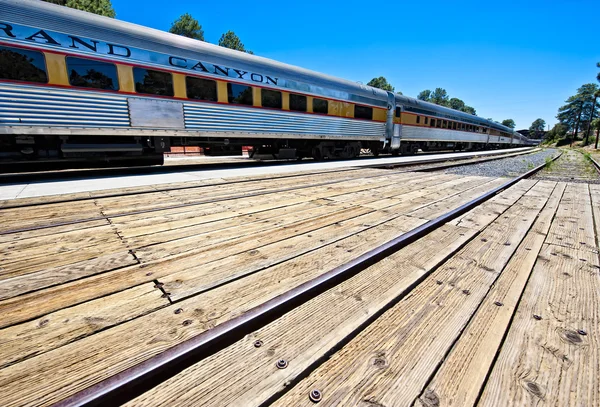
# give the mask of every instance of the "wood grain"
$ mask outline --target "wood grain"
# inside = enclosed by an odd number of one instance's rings
[[[471,321],[454,346],[429,384],[415,404],[428,407],[439,406],[473,406],[481,391],[485,380],[516,308],[547,234],[565,188],[564,183],[554,188],[554,183],[541,181],[531,193],[546,185],[553,191],[546,205],[491,289]]]
[[[304,372],[313,363],[327,354],[342,340],[390,302],[408,290],[415,283],[474,236],[478,231],[447,224],[364,271],[286,314],[279,319],[247,336],[233,345],[203,360],[130,402],[127,406],[155,406],[168,404],[174,406],[200,405],[205,406],[244,405],[260,405],[278,393],[286,389],[287,384]],[[281,357],[289,361],[289,366],[284,370],[277,369],[274,362]],[[252,343],[259,339],[265,344],[257,350]],[[514,198],[515,192],[511,189],[500,194],[507,194]],[[495,207],[495,203],[487,201],[482,207]],[[526,189],[517,189],[522,196]],[[494,220],[487,217],[488,224]]]
[[[312,404],[307,397],[309,391],[315,388],[321,390],[324,398],[322,405],[383,405],[388,406],[411,405],[456,339],[460,334],[525,235],[545,202],[540,202],[539,197],[522,198],[452,258],[421,283],[406,297],[364,330],[359,335],[276,402],[276,406],[308,406]]]

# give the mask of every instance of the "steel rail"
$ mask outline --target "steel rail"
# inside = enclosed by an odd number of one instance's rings
[[[239,339],[251,332],[252,327],[274,315],[281,315],[288,310],[310,299],[392,254],[400,249],[426,235],[439,227],[474,208],[522,180],[529,177],[544,168],[547,164],[543,164],[472,200],[408,232],[403,234],[343,265],[337,267],[248,311],[241,315],[195,336],[140,363],[91,386],[57,403],[57,407],[93,406],[102,405],[115,405],[115,401],[131,399],[131,394],[152,388],[143,386],[158,375],[168,373],[167,377],[171,377],[182,370],[181,366],[191,359],[196,363],[211,350],[215,351],[220,343]],[[562,152],[551,160],[559,159]]]
[[[594,159],[591,155],[588,155],[588,156],[590,160],[596,168],[596,169],[600,175],[600,163]]]
[[[83,197],[59,199],[48,202],[38,202],[10,205],[10,204],[0,207],[0,211],[8,209],[41,206],[49,204],[53,204],[84,201],[89,200],[120,197],[160,192],[165,192],[200,188],[238,183],[244,183],[297,177],[303,175],[293,174],[281,174],[274,176],[260,179],[240,180],[234,180],[230,181],[209,183],[201,185],[157,188],[140,191],[135,191],[109,194],[98,196]],[[467,165],[479,162],[491,161],[496,159],[500,159],[518,155],[528,154],[536,150],[534,149],[514,153],[491,155],[487,158],[478,159],[480,161],[451,164],[447,166],[434,167],[431,171],[439,169],[450,168],[456,166]],[[395,167],[406,167],[424,165],[432,163],[463,160],[461,156],[460,158],[443,158],[435,159],[422,163],[409,162],[396,164]],[[361,167],[352,167],[349,162],[349,167],[330,170],[325,170],[312,172],[312,174],[322,174],[332,172],[354,171]],[[382,168],[386,165],[375,164],[372,166],[360,166],[367,168]],[[268,163],[265,165],[271,165],[288,164],[287,162],[283,163]],[[476,158],[481,156],[476,155],[469,158]],[[417,171],[425,171],[423,168]],[[145,170],[149,168],[139,168]],[[402,172],[408,172],[409,170]]]

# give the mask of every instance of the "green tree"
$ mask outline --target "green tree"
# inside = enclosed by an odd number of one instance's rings
[[[501,122],[502,125],[509,127],[513,129],[516,127],[516,124],[513,119],[506,119]]]
[[[400,91],[397,91],[396,94],[401,96],[404,94]]]
[[[233,31],[230,30],[223,34],[219,40],[218,45],[223,47],[232,49],[253,54],[253,52],[246,50],[244,45],[239,38]]]
[[[390,84],[388,82],[386,78],[382,76],[376,78],[374,78],[367,83],[367,85],[387,91],[393,92],[394,91],[394,87]]]
[[[201,25],[199,24],[198,20],[194,19],[189,13],[184,13],[186,14],[181,15],[177,20],[173,22],[168,32],[175,34],[198,40],[204,41],[204,32]]]
[[[431,93],[431,97],[430,102],[434,103],[435,104],[443,106],[447,106],[449,101],[449,97],[446,90],[442,88],[437,88]]]
[[[418,94],[417,99],[430,102],[429,101],[431,100],[431,94],[432,94],[431,90],[424,90]]]
[[[473,107],[469,106],[465,106],[462,110],[464,112],[469,114],[476,115],[476,111]]]
[[[452,109],[460,111],[465,108],[466,105],[465,104],[461,99],[456,98],[452,98],[448,101],[448,105],[446,105]]]
[[[539,118],[532,123],[532,124],[529,129],[530,135],[531,138],[535,138],[537,139],[541,138],[540,136],[544,131],[546,127],[546,123],[543,119]]]
[[[558,123],[549,131],[545,134],[544,139],[547,142],[553,142],[557,140],[565,138],[567,134],[568,129],[562,124]]]
[[[576,139],[580,129],[586,129],[586,126],[593,118],[598,116],[598,106],[594,102],[595,96],[599,89],[596,84],[584,84],[577,90],[577,94],[570,97],[565,101],[566,104],[560,107],[556,117],[562,125],[572,132]]]
[[[116,14],[113,8],[110,0],[66,0],[64,5],[68,7],[85,11],[108,17],[114,18]]]

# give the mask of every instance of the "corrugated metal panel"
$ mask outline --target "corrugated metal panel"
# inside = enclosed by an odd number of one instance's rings
[[[402,126],[402,131],[401,140],[427,141],[437,141],[460,142],[473,142],[486,143],[488,135],[487,134],[475,133],[461,131],[440,129],[427,127],[406,126]]]
[[[187,129],[203,131],[278,133],[309,134],[343,137],[341,136],[349,136],[381,139],[385,137],[385,123],[349,119],[308,114],[285,112],[252,108],[244,108],[224,105],[184,104],[185,123]]]
[[[94,127],[122,127],[130,125],[127,101],[124,97],[102,94],[98,92],[87,92],[42,88],[31,86],[0,84],[0,125],[54,126],[69,127],[77,126]]]

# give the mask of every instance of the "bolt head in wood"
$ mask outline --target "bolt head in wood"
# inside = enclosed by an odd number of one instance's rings
[[[181,308],[179,308],[174,311],[175,314],[179,314],[183,312],[183,309]]]
[[[535,320],[542,320],[542,317],[540,315],[536,314],[534,314],[533,317]]]
[[[499,301],[494,302],[495,305],[501,307],[499,306],[503,306],[503,303]]]
[[[276,364],[277,368],[282,369],[283,369],[287,368],[288,364],[288,363],[285,359],[281,359],[276,362]]]
[[[470,295],[470,291],[466,289],[461,291],[466,295]]]
[[[192,325],[192,320],[185,320],[184,322],[183,320],[183,325],[186,326],[190,325],[191,323]]]
[[[258,348],[262,346],[263,345],[263,341],[261,340],[256,340],[254,343],[254,347]]]
[[[313,403],[317,403],[321,401],[322,399],[322,394],[319,390],[315,389],[313,389],[309,394],[309,398]]]
[[[581,329],[577,331],[578,333],[579,334],[583,336],[587,335],[587,332],[584,330]]]

